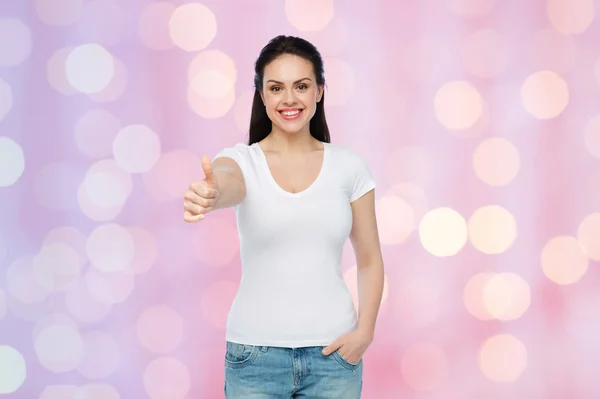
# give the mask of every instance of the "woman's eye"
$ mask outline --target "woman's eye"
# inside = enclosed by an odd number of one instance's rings
[[[297,87],[301,90],[303,90],[307,89],[307,86],[303,84],[302,84]]]
[[[279,91],[280,88],[276,86],[275,86],[271,88],[271,91]]]

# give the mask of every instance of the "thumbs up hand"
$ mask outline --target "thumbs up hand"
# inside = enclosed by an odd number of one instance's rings
[[[184,200],[184,221],[189,222],[196,222],[204,218],[204,215],[212,210],[217,198],[218,191],[218,187],[216,179],[213,173],[212,164],[208,156],[202,157],[202,167],[205,175],[204,179],[195,182],[191,184],[189,190],[185,193]]]

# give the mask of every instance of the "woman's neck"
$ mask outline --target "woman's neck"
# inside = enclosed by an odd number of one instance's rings
[[[262,141],[263,144],[262,148],[268,151],[294,153],[311,151],[320,148],[320,142],[311,135],[309,131],[294,133],[287,133],[275,130],[274,130]]]

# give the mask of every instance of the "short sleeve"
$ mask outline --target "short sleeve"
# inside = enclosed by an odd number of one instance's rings
[[[349,169],[352,170],[353,174],[352,194],[351,195],[350,202],[354,202],[376,187],[376,184],[369,168],[367,164],[363,158],[357,154],[353,154],[352,161],[353,167]]]
[[[241,170],[244,175],[246,174],[246,168],[245,153],[247,153],[247,145],[240,143],[231,147],[225,148],[218,152],[213,159],[213,161],[219,158],[228,158],[233,159],[237,163]]]

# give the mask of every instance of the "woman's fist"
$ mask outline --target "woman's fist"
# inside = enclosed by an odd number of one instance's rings
[[[204,179],[195,182],[191,184],[189,190],[185,193],[184,200],[184,221],[189,222],[196,222],[204,218],[204,215],[212,210],[215,203],[218,191],[217,183],[213,173],[211,160],[205,155],[202,159],[202,167],[205,175]]]

